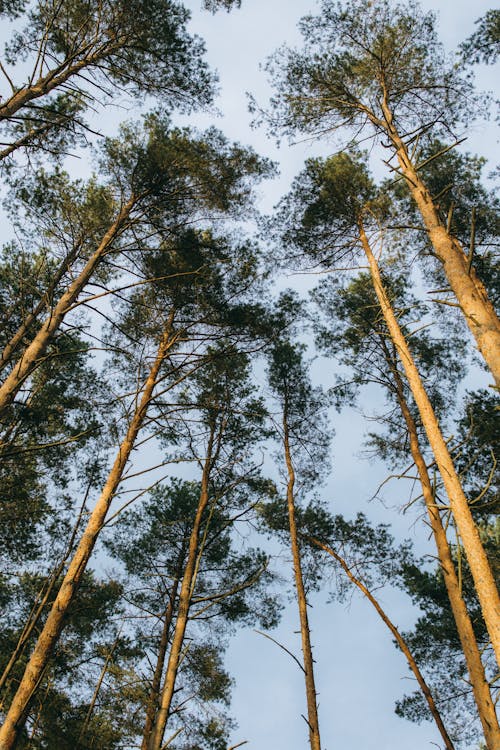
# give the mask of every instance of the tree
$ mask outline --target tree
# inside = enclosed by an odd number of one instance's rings
[[[269,626],[275,620],[277,608],[266,589],[273,578],[267,570],[267,558],[258,550],[239,550],[235,544],[232,515],[237,516],[240,523],[251,514],[251,487],[227,487],[226,498],[219,497],[218,505],[205,512],[203,519],[204,533],[199,545],[197,574],[190,593],[189,613],[182,659],[176,679],[176,704],[170,712],[169,729],[171,733],[182,727],[181,741],[188,736],[191,743],[202,742],[197,736],[212,720],[222,727],[217,711],[211,711],[210,703],[227,703],[230,683],[221,666],[225,631],[240,622],[251,623],[256,617]],[[124,515],[116,527],[108,545],[114,556],[125,563],[127,578],[127,599],[139,616],[139,624],[149,612],[148,624],[141,627],[140,639],[147,650],[149,668],[145,666],[147,695],[141,747],[147,748],[157,712],[172,633],[178,614],[178,594],[187,559],[189,541],[200,495],[200,482],[173,480],[166,485],[156,488],[143,506]]]
[[[386,0],[374,3],[369,0],[351,0],[343,5],[333,0],[323,0],[321,16],[305,16],[300,26],[304,39],[304,52],[282,48],[267,64],[277,92],[272,101],[274,114],[270,116],[274,130],[288,134],[303,132],[316,135],[349,126],[356,134],[367,129],[393,152],[387,166],[404,179],[421,216],[436,258],[440,263],[479,348],[496,382],[500,387],[500,323],[482,282],[468,262],[467,255],[457,238],[449,232],[439,213],[434,199],[420,172],[419,143],[430,135],[448,137],[455,127],[470,115],[472,92],[469,81],[446,61],[435,34],[433,13],[423,13],[415,2],[393,4]],[[392,158],[396,158],[397,166],[390,164]],[[441,154],[437,153],[430,158],[437,159]]]
[[[184,404],[189,422],[195,421],[196,427],[187,439],[201,474],[197,506],[192,520],[182,578],[179,591],[177,615],[163,685],[156,715],[149,739],[148,750],[160,750],[171,710],[176,680],[181,658],[195,585],[198,578],[202,554],[211,530],[209,524],[219,504],[230,502],[233,489],[243,482],[249,482],[255,471],[251,459],[251,446],[262,433],[264,414],[262,401],[253,397],[253,389],[249,382],[249,367],[248,358],[232,346],[222,343],[213,350],[211,359],[193,378],[190,395],[185,398]]]
[[[21,323],[4,350],[3,360],[13,363],[0,389],[0,414],[15,397],[18,391],[37,366],[50,343],[96,273],[124,245],[133,241],[133,249],[152,243],[151,238],[162,236],[183,224],[197,220],[201,211],[208,208],[217,213],[234,215],[249,200],[253,178],[270,173],[271,163],[259,158],[253,151],[229,144],[219,131],[211,129],[202,136],[194,136],[187,130],[170,129],[169,122],[152,115],[146,120],[144,130],[140,135],[130,126],[123,129],[122,138],[109,139],[104,146],[100,170],[109,177],[109,189],[97,188],[93,180],[88,187],[74,186],[77,197],[82,194],[84,205],[77,205],[75,222],[75,206],[60,191],[68,182],[65,177],[48,182],[55,192],[42,193],[40,184],[30,201],[47,203],[61,215],[63,220],[57,227],[56,236],[62,235],[64,251],[54,280],[50,282],[48,292]],[[102,225],[94,211],[103,200],[107,214],[112,206],[112,220],[101,236],[99,231]],[[93,232],[87,235],[88,221]],[[58,283],[63,279],[66,283],[59,287]]]
[[[284,241],[310,255],[316,263],[329,265],[347,253],[352,261],[358,247],[363,248],[367,258],[377,303],[357,300],[349,305],[358,329],[349,331],[345,343],[357,349],[367,332],[372,334],[368,341],[368,351],[373,357],[373,345],[382,350],[383,366],[375,365],[378,381],[387,382],[386,366],[394,379],[388,389],[396,392],[396,402],[402,412],[412,447],[412,455],[417,465],[442,563],[446,569],[456,615],[463,622],[464,647],[471,653],[469,666],[478,686],[477,702],[482,716],[492,708],[478,651],[468,647],[473,632],[465,612],[444,532],[435,503],[431,485],[418,443],[418,430],[407,404],[402,379],[398,373],[396,357],[401,363],[426,434],[433,451],[471,567],[477,566],[474,577],[489,632],[495,643],[497,622],[494,603],[497,593],[491,570],[469,507],[438,424],[435,413],[400,324],[393,310],[391,297],[394,292],[386,288],[365,230],[366,221],[374,232],[387,221],[387,197],[377,192],[359,158],[352,160],[344,153],[325,161],[314,160],[309,163],[304,174],[297,179],[290,194],[285,200],[280,216],[287,212],[288,221],[283,230]],[[378,318],[377,307],[387,333],[380,337],[378,327],[373,328],[372,317]],[[494,724],[484,717],[483,727],[488,734]]]
[[[288,519],[289,542],[292,554],[296,595],[299,612],[308,721],[310,750],[320,750],[321,746],[313,660],[309,621],[307,609],[308,605],[301,558],[301,546],[296,516],[296,497],[317,480],[324,465],[328,449],[328,431],[325,424],[321,394],[319,390],[312,387],[305,371],[301,348],[285,340],[273,342],[269,358],[269,382],[273,395],[279,406],[279,415],[276,429],[286,470],[286,500]]]
[[[211,103],[215,80],[203,59],[204,46],[201,40],[188,34],[186,28],[190,14],[180,3],[173,0],[164,3],[159,0],[136,0],[132,3],[112,0],[90,0],[84,3],[68,0],[61,2],[37,2],[27,8],[25,26],[14,34],[7,46],[6,62],[11,65],[27,61],[27,75],[23,82],[15,83],[7,69],[2,65],[2,73],[11,92],[0,103],[0,120],[6,127],[7,142],[2,157],[8,156],[16,148],[24,147],[30,153],[39,146],[57,154],[64,140],[73,140],[73,132],[82,132],[82,114],[90,106],[105,99],[110,102],[122,91],[137,96],[158,95],[167,109],[177,107],[185,111]],[[24,3],[9,2],[2,11],[10,15],[19,15],[24,12]]]
[[[416,468],[427,513],[437,549],[446,605],[451,608],[452,621],[467,664],[477,708],[488,747],[494,747],[500,732],[491,695],[473,625],[476,615],[470,616],[462,592],[461,576],[456,567],[441,516],[447,509],[438,499],[438,489],[431,480],[422,446],[425,435],[400,366],[396,350],[379,307],[370,276],[362,273],[345,288],[340,290],[334,278],[320,285],[314,295],[325,317],[325,324],[318,330],[318,343],[328,354],[339,356],[342,364],[348,366],[350,371],[346,378],[356,386],[372,382],[384,387],[389,413],[377,419],[386,423],[386,434],[371,435],[370,440],[379,456],[389,457],[399,465],[410,454]],[[413,354],[437,414],[447,413],[447,402],[442,397],[444,387],[449,392],[461,371],[454,360],[461,355],[453,340],[432,339],[427,328],[418,331],[423,306],[410,296],[404,272],[397,275],[385,272],[384,283],[403,331],[416,330],[411,337]],[[426,664],[407,637],[403,636],[407,649],[413,653],[419,665]]]

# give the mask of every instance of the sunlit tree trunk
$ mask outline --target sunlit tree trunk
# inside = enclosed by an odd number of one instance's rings
[[[417,428],[405,397],[402,379],[393,359],[387,350],[387,361],[394,375],[399,404],[408,430],[411,453],[417,469],[424,499],[437,550],[443,577],[460,641],[468,669],[469,677],[488,750],[495,750],[500,747],[500,729],[489,686],[471,621],[461,592],[461,588],[455,568],[445,530],[443,526],[440,513],[435,501],[433,490],[426,463],[420,449]]]
[[[207,445],[206,456],[204,460],[199,501],[190,536],[186,563],[178,602],[176,623],[174,631],[168,660],[166,673],[159,706],[149,740],[148,750],[161,750],[165,731],[170,712],[184,641],[193,591],[195,585],[202,519],[209,502],[209,480],[212,467],[216,425],[212,424]]]
[[[175,340],[172,331],[174,311],[172,310],[160,342],[156,356],[144,385],[140,399],[123,441],[120,446],[112,468],[99,498],[90,516],[87,526],[74,554],[55,600],[29,660],[24,673],[0,731],[0,750],[11,750],[14,746],[30,701],[37,689],[49,660],[54,646],[58,640],[64,625],[65,618],[80,583],[133,448],[138,434],[145,419],[162,363]]]
[[[400,358],[423,425],[447,494],[458,532],[462,540],[487,629],[496,655],[497,663],[500,664],[500,599],[491,569],[474,520],[430,401],[424,387],[417,368],[386,293],[380,274],[377,261],[371,249],[364,227],[360,221],[360,239],[368,261],[376,294],[387,326]]]
[[[294,491],[295,479],[295,473],[290,449],[286,399],[285,400],[283,420],[285,458],[288,476],[287,489],[287,499],[290,539],[292,553],[295,582],[300,621],[301,635],[308,715],[309,739],[311,750],[321,750],[317,702],[314,674],[314,660],[313,660],[307,609],[307,602],[303,579],[301,559],[296,520]]]
[[[133,207],[137,200],[136,196],[131,196],[123,205],[115,220],[102,239],[98,247],[78,275],[69,286],[52,310],[3,383],[0,387],[0,414],[9,405],[24,382],[36,368],[50,343],[59,329],[66,315],[71,309],[84,287],[88,282],[98,264],[112,243],[120,234],[128,220]],[[9,344],[16,346],[20,343],[16,340]]]
[[[386,125],[386,130],[394,146],[401,171],[424,222],[434,252],[441,263],[446,277],[464,315],[468,326],[487,365],[495,380],[496,384],[500,389],[500,321],[490,300],[483,284],[470,264],[459,241],[448,232],[441,219],[434,201],[413,162],[404,143],[395,126],[392,114],[387,104],[382,104]]]

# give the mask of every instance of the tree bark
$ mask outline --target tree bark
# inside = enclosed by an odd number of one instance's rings
[[[207,454],[204,462],[201,483],[200,497],[189,541],[188,554],[180,591],[177,616],[160,703],[149,739],[148,750],[161,750],[166,726],[169,717],[188,619],[192,596],[196,575],[200,532],[203,514],[209,504],[209,480],[212,467],[212,455],[215,437],[215,424],[211,429],[207,447]]]
[[[308,715],[309,739],[311,750],[321,750],[317,700],[314,675],[314,660],[313,660],[307,609],[307,601],[304,586],[295,512],[295,500],[294,495],[295,473],[290,448],[286,401],[285,402],[283,421],[284,437],[284,450],[288,476],[287,489],[287,501],[290,537],[296,590],[300,621],[301,635]]]
[[[373,283],[385,321],[402,363],[411,390],[448,496],[451,510],[454,517],[458,532],[461,537],[486,625],[499,666],[500,664],[500,599],[493,575],[477,528],[445,442],[437,419],[404,336],[400,328],[384,288],[377,262],[371,248],[363,226],[360,221],[360,239],[370,267]]]
[[[351,581],[357,586],[374,607],[378,614],[394,636],[401,650],[405,656],[412,671],[423,693],[436,724],[445,744],[446,750],[454,750],[454,746],[448,734],[434,700],[432,693],[425,680],[406,642],[401,634],[382,608],[377,600],[362,582],[354,575],[344,559],[328,545],[310,536],[309,540],[318,547],[325,551],[338,561]]]
[[[486,363],[496,381],[496,386],[500,389],[500,321],[490,300],[484,285],[470,265],[460,242],[448,232],[440,217],[432,196],[414,165],[406,147],[394,124],[393,116],[385,102],[382,106],[384,114],[386,130],[394,146],[401,171],[424,222],[434,253],[441,263],[446,277],[464,315],[468,326]]]
[[[161,365],[175,339],[171,337],[174,314],[172,310],[160,342],[156,356],[145,383],[140,400],[123,441],[120,446],[112,468],[99,498],[92,512],[83,535],[76,549],[53,605],[38,639],[0,731],[0,750],[10,750],[14,747],[18,734],[22,727],[22,720],[33,695],[37,689],[53,649],[63,629],[65,616],[73,600],[102,527],[148,409],[158,377]]]
[[[402,378],[394,362],[387,351],[387,361],[394,375],[399,403],[407,427],[410,440],[410,450],[418,472],[424,499],[437,550],[444,581],[455,623],[466,662],[476,705],[488,750],[498,750],[500,746],[500,727],[472,625],[461,591],[461,587],[457,576],[448,541],[439,510],[435,502],[433,490],[426,463],[420,449],[416,425],[405,397]]]
[[[148,750],[148,744],[154,724],[158,707],[158,702],[161,691],[161,683],[173,617],[174,608],[177,595],[181,572],[178,568],[172,589],[169,595],[169,600],[163,620],[162,632],[159,645],[159,649],[148,702],[141,746],[141,750]],[[179,567],[181,566],[185,556],[184,549],[179,559]]]
[[[133,194],[122,207],[117,217],[104,236],[98,247],[75,280],[69,286],[48,316],[35,336],[3,383],[0,388],[0,415],[13,400],[21,385],[37,367],[49,344],[54,337],[66,315],[82,290],[91,277],[96,267],[112,243],[121,232],[137,199]]]

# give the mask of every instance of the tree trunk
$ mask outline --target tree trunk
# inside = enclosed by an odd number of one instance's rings
[[[82,290],[91,277],[96,267],[111,244],[121,232],[137,199],[133,194],[122,207],[117,217],[104,236],[99,246],[90,258],[76,279],[72,282],[43,323],[40,329],[5,380],[0,389],[0,415],[12,401],[22,384],[37,367],[49,344],[54,337],[66,315]]]
[[[409,433],[411,453],[419,474],[423,495],[435,541],[443,577],[461,645],[466,661],[474,697],[488,750],[498,750],[500,746],[500,727],[472,625],[461,591],[461,587],[457,576],[445,530],[442,523],[439,510],[436,505],[433,491],[426,464],[420,449],[416,425],[404,395],[403,383],[394,361],[387,351],[387,361],[395,377],[399,404]]]
[[[386,104],[382,106],[386,123],[386,130],[394,146],[402,174],[405,178],[411,194],[421,215],[434,251],[442,266],[451,288],[465,317],[468,326],[486,363],[494,378],[498,388],[500,388],[500,321],[490,300],[484,285],[470,265],[460,242],[448,232],[441,219],[431,194],[422,180],[409,155],[407,149],[394,124],[392,114]]]
[[[169,601],[164,615],[162,632],[159,645],[159,649],[148,702],[141,746],[141,750],[148,750],[148,744],[154,724],[158,708],[158,703],[161,690],[161,683],[173,617],[174,608],[177,595],[181,572],[178,568],[172,589],[169,595]],[[183,550],[179,560],[179,569],[182,564],[185,554]]]
[[[175,338],[171,339],[171,330],[173,323],[174,311],[172,311],[160,342],[156,357],[144,386],[141,398],[115,460],[105,485],[89,519],[87,526],[74,554],[55,600],[26,667],[25,671],[0,731],[0,750],[9,750],[13,748],[22,725],[22,720],[31,699],[39,684],[53,648],[59,637],[64,625],[64,620],[81,580],[112,501],[135,443],[137,436],[145,418],[162,363]]]
[[[382,608],[379,603],[373,595],[359,579],[354,575],[344,559],[329,546],[316,539],[311,536],[310,541],[318,547],[324,550],[340,563],[349,578],[362,592],[366,598],[370,601],[385,624],[389,629],[395,638],[401,650],[405,656],[412,671],[423,693],[436,724],[445,744],[446,750],[454,750],[454,746],[447,732],[430,690],[406,642],[403,637]]]
[[[188,619],[189,612],[196,575],[200,531],[203,514],[208,506],[209,498],[209,480],[212,467],[212,456],[215,434],[215,426],[213,426],[210,433],[202,475],[200,497],[190,537],[187,559],[180,591],[176,623],[171,646],[160,704],[149,740],[148,750],[161,750],[166,726],[170,712]]]
[[[362,224],[360,222],[360,239],[370,267],[373,283],[384,318],[392,339],[398,351],[410,387],[447,493],[458,532],[462,540],[488,632],[493,646],[498,664],[500,664],[500,598],[489,563],[476,526],[433,409],[406,341],[395,316],[384,288],[377,263]]]
[[[309,739],[311,750],[321,750],[317,702],[314,674],[314,663],[310,638],[310,630],[308,621],[307,602],[303,580],[301,560],[296,521],[294,492],[295,474],[289,444],[289,432],[286,403],[285,405],[283,420],[285,457],[288,475],[287,490],[287,502],[289,522],[290,539],[292,552],[295,582],[299,612],[306,692],[308,715]]]

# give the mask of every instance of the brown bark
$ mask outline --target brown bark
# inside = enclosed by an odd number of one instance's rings
[[[290,540],[292,552],[295,582],[299,612],[305,681],[308,716],[309,738],[311,750],[321,750],[317,701],[314,674],[314,660],[313,660],[307,609],[307,600],[304,586],[295,512],[295,500],[294,495],[295,473],[290,450],[289,437],[286,402],[285,404],[283,421],[284,437],[284,450],[288,476],[287,489],[287,502],[289,522]]]
[[[174,311],[172,311],[160,342],[156,356],[143,388],[141,397],[100,496],[90,516],[87,526],[74,554],[55,600],[26,667],[25,671],[0,731],[0,750],[9,750],[13,748],[22,725],[22,720],[31,699],[38,686],[53,649],[63,629],[65,616],[79,586],[117,488],[146,415],[162,363],[175,339],[171,337]]]
[[[470,682],[488,750],[498,750],[500,746],[500,729],[493,701],[472,624],[461,592],[461,588],[455,568],[445,530],[443,526],[439,510],[436,505],[433,490],[426,463],[420,449],[416,425],[404,395],[403,383],[399,372],[389,352],[387,352],[387,361],[394,375],[399,403],[409,433],[411,453],[419,475],[424,499],[437,550],[443,577],[460,641],[468,669]]]
[[[450,235],[440,217],[433,198],[412,161],[405,144],[399,135],[394,123],[392,114],[387,105],[382,104],[386,130],[394,146],[401,171],[424,222],[434,253],[441,263],[446,277],[464,315],[468,326],[487,365],[495,380],[496,384],[500,389],[500,321],[488,296],[485,286],[478,277],[458,239]]]
[[[411,669],[414,674],[427,702],[429,708],[445,744],[446,750],[454,750],[454,746],[448,734],[434,700],[432,693],[425,680],[406,642],[403,637],[382,608],[377,600],[362,582],[354,575],[344,559],[329,546],[312,537],[307,537],[311,542],[331,555],[334,559],[338,561],[351,581],[358,587],[373,606],[385,624],[389,629],[395,638],[401,650],[405,656]]]
[[[181,574],[181,570],[177,569],[176,575],[172,589],[169,595],[169,601],[163,619],[163,624],[159,647],[146,713],[146,717],[141,746],[141,750],[148,750],[148,744],[155,721],[161,689],[161,683],[173,617],[174,608]],[[179,568],[184,560],[185,553],[184,548],[179,559]]]
[[[177,616],[160,703],[149,740],[148,750],[161,750],[164,735],[170,711],[182,651],[196,575],[199,550],[199,541],[202,519],[209,502],[209,480],[213,462],[213,452],[215,436],[215,425],[212,425],[207,447],[207,454],[204,462],[201,483],[200,497],[190,536],[187,558],[179,596]]]
[[[78,53],[84,55],[82,59],[76,60],[66,59],[56,67],[38,78],[36,82],[22,87],[16,91],[0,105],[0,120],[7,120],[15,115],[21,109],[32,101],[48,94],[58,87],[64,86],[69,79],[77,75],[86,68],[98,65],[101,61],[118,49],[119,45],[115,43],[106,46],[92,53],[81,49]]]
[[[43,297],[29,314],[25,315],[20,326],[5,346],[0,356],[0,370],[4,369],[6,365],[10,362],[15,352],[20,345],[37,318],[46,308],[50,308],[51,304],[51,300],[58,286],[64,275],[71,267],[78,254],[79,246],[75,245],[62,261],[54,275],[48,288],[44,293]]]
[[[12,401],[24,381],[36,368],[48,345],[54,337],[66,315],[82,290],[111,244],[121,232],[137,199],[133,194],[122,207],[117,217],[104,236],[98,247],[77,277],[69,286],[55,306],[0,388],[0,414]]]
[[[376,294],[388,329],[401,361],[439,471],[447,494],[458,532],[462,540],[487,629],[496,655],[497,663],[500,664],[500,599],[491,569],[477,528],[475,524],[465,495],[456,472],[437,419],[406,341],[393,311],[382,282],[378,266],[362,224],[360,222],[360,239],[368,261]]]

